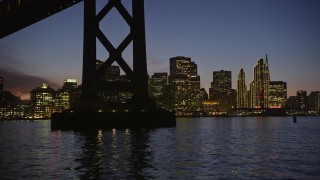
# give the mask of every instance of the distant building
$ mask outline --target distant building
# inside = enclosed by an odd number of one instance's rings
[[[213,71],[213,80],[211,83],[211,88],[209,88],[209,96],[211,100],[215,100],[219,101],[219,111],[222,112],[228,113],[231,108],[235,106],[236,106],[236,98],[237,94],[235,92],[237,91],[232,90],[232,80],[231,71],[219,70],[221,71]]]
[[[106,103],[118,103],[122,104],[128,102],[126,101],[132,97],[132,95],[131,90],[129,86],[129,77],[128,79],[126,75],[121,75],[120,67],[118,66],[110,66],[106,68],[105,67],[103,74],[99,80],[98,83],[98,97],[101,97],[104,101]],[[101,67],[103,63],[102,61],[97,61],[97,68]]]
[[[61,89],[57,90],[57,92],[55,96],[55,104],[56,108],[55,109],[60,112],[61,111],[69,109],[72,109],[74,105],[74,103],[80,96],[81,92],[79,86],[78,88],[77,80],[75,79],[66,79]]]
[[[237,108],[248,108],[248,104],[247,89],[245,77],[245,73],[243,69],[241,68],[238,74],[237,87]]]
[[[176,111],[176,115],[191,115],[200,112],[201,108],[201,104],[200,81],[200,77],[197,73],[197,65],[193,62],[192,62],[190,57],[178,56],[170,58],[170,63],[169,88],[169,92],[170,96],[169,109]]]
[[[257,63],[254,67],[254,78],[251,82],[250,85],[250,108],[268,108],[269,106],[269,89],[270,75],[267,56],[266,55],[266,60],[262,59],[263,58],[258,59]]]
[[[62,87],[63,90],[72,91],[73,91],[78,87],[77,84],[77,80],[75,79],[66,79],[64,82],[63,86]]]
[[[149,87],[148,85],[149,91],[149,96],[156,101],[157,106],[160,107],[165,108],[166,106],[164,100],[165,102],[166,85],[167,87],[168,77],[168,73],[164,72],[162,73],[154,73],[149,80]]]
[[[225,99],[228,93],[232,87],[231,71],[219,70],[221,71],[213,71],[213,80],[211,83],[211,88],[209,88],[209,93],[210,99],[214,100],[218,100]]]
[[[286,82],[280,81],[270,81],[269,86],[269,107],[272,108],[284,108],[287,100],[287,86]]]
[[[297,96],[298,110],[302,111],[306,111],[308,108],[308,100],[307,91],[303,90],[299,90],[301,91],[297,91]]]
[[[287,110],[296,111],[299,109],[298,101],[297,96],[290,96],[287,100],[285,104],[286,104],[285,107]]]
[[[32,90],[30,93],[31,100],[32,104],[32,108],[33,114],[35,118],[47,118],[51,117],[51,113],[53,112],[54,108],[54,104],[55,90],[47,85],[48,84],[43,83],[42,85]]]
[[[17,106],[19,103],[19,97],[17,97],[10,92],[6,91],[0,91],[0,107],[5,107],[3,108],[9,107],[7,108],[12,107],[17,107]]]
[[[308,99],[309,107],[308,109],[314,113],[319,113],[320,111],[320,91],[313,91],[309,94]]]
[[[0,77],[0,119],[20,119],[24,117],[24,115],[22,107],[20,105],[20,97],[18,97],[14,95],[10,92],[9,91],[5,91],[3,87],[4,87],[4,81],[2,77]]]
[[[0,119],[14,119],[18,117],[21,117],[21,112],[19,106],[20,99],[14,95],[10,92],[6,91],[0,91]]]
[[[193,76],[197,76],[197,65],[193,62],[192,62],[190,57],[178,56],[170,58],[170,76],[181,75],[189,76],[189,77]]]
[[[225,113],[221,113],[219,110],[219,101],[217,100],[212,100],[208,99],[210,100],[203,100],[202,103],[202,107],[201,105],[202,111],[204,116],[210,116],[221,115],[225,115]]]

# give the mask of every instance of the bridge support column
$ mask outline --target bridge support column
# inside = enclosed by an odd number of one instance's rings
[[[84,109],[88,110],[93,109],[100,109],[104,107],[103,101],[97,98],[96,90],[97,88],[96,65],[96,34],[98,26],[96,19],[96,0],[84,0],[84,23],[83,46],[83,59],[82,82],[82,89],[80,98],[75,102],[74,107],[76,109]]]
[[[132,29],[133,35],[133,68],[134,76],[133,80],[134,88],[134,94],[136,99],[147,100],[148,98],[148,80],[146,50],[145,28],[144,9],[144,0],[132,0],[132,7],[133,25]]]
[[[97,29],[96,16],[96,0],[84,0],[84,19],[83,52],[83,62],[82,85],[82,91],[81,98],[84,99],[95,99],[96,97],[96,81],[97,83],[96,76],[96,33]]]

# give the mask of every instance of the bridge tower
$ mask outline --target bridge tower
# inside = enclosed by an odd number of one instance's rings
[[[149,99],[148,92],[148,78],[146,56],[145,24],[144,15],[144,0],[132,0],[132,17],[120,0],[111,0],[104,6],[100,12],[96,13],[96,0],[84,0],[84,31],[83,54],[82,94],[79,103],[80,109],[84,103],[84,107],[99,104],[96,100],[96,94],[99,83],[97,81],[102,76],[105,71],[113,62],[117,62],[130,80],[131,85],[128,86],[133,95],[132,101],[136,106],[140,104],[141,108],[145,107],[150,107],[151,100]],[[112,8],[115,8],[126,22],[130,28],[130,32],[123,40],[118,47],[115,48],[99,27],[99,22],[109,13]],[[109,57],[103,64],[100,69],[96,69],[96,40],[97,38],[109,53]],[[133,49],[133,69],[131,69],[122,57],[123,50],[124,51],[132,41]],[[116,86],[116,83],[111,84],[108,86]]]
[[[84,33],[83,56],[82,95],[74,111],[58,113],[53,113],[51,120],[51,129],[63,129],[114,128],[145,127],[161,127],[176,126],[175,113],[164,109],[157,108],[154,102],[149,98],[148,91],[148,80],[146,56],[146,48],[144,10],[144,0],[132,0],[132,17],[123,5],[120,0],[109,0],[100,12],[96,13],[96,0],[84,0]],[[101,100],[97,98],[97,88],[101,86],[99,80],[107,68],[111,66],[113,62],[117,62],[129,79],[130,84],[125,87],[132,92],[133,96],[127,104],[125,110],[121,108],[117,110],[110,111]],[[130,28],[130,32],[123,40],[118,47],[114,47],[107,37],[103,33],[99,27],[99,22],[109,13],[112,8],[116,8],[122,17],[126,22]],[[97,38],[109,53],[109,56],[100,68],[96,70],[96,40]],[[123,52],[132,41],[133,65],[133,69],[131,69],[122,57]],[[108,88],[115,89],[111,86],[124,87],[121,85],[113,84],[108,83],[104,88]],[[116,109],[118,107],[111,107]]]

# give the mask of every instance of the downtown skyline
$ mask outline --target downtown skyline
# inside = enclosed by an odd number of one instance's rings
[[[320,3],[316,1],[284,1],[280,2],[274,1],[252,1],[248,0],[240,2],[234,1],[203,1],[199,4],[195,1],[183,1],[179,0],[164,2],[149,0],[145,2],[147,53],[148,72],[150,77],[155,72],[169,72],[169,58],[176,56],[184,56],[189,57],[198,65],[198,69],[201,80],[201,87],[205,88],[207,92],[212,80],[212,72],[222,70],[232,71],[232,88],[236,89],[237,74],[242,67],[245,71],[247,87],[253,77],[252,69],[258,59],[268,54],[270,71],[270,81],[284,81],[288,83],[288,96],[295,95],[298,90],[316,91],[320,89],[319,76],[320,58],[320,23],[317,18],[320,14],[317,9]],[[30,90],[44,82],[55,88],[61,87],[62,82],[68,78],[76,78],[81,85],[82,62],[83,2],[76,5],[35,24],[0,40],[0,74],[5,80],[5,88],[18,96],[29,94]],[[111,40],[116,44],[120,42],[128,31],[128,27],[115,11],[100,25],[111,34]],[[98,45],[97,59],[104,60],[108,57],[105,50]],[[130,53],[124,52],[124,58],[129,61],[131,57]],[[98,7],[102,5],[100,0]]]

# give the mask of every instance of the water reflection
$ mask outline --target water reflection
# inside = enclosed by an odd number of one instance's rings
[[[144,173],[145,168],[149,168],[153,165],[149,162],[152,157],[152,153],[149,147],[149,140],[150,136],[149,131],[151,130],[145,129],[134,129],[130,131],[131,142],[131,151],[129,159],[130,166],[129,172],[131,177],[135,179],[140,179],[144,177],[152,178],[151,177],[151,176]]]
[[[82,152],[76,161],[81,163],[76,169],[80,174],[79,174],[82,179],[104,179],[105,177],[112,178],[128,178],[139,179],[149,177],[144,171],[145,168],[151,168],[150,159],[152,154],[149,147],[149,130],[145,129],[120,129],[122,130],[113,129],[111,130],[102,130],[86,132],[76,132],[83,137],[81,149]]]

